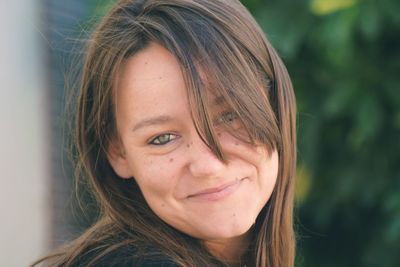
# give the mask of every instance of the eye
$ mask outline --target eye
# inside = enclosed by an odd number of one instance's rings
[[[217,125],[220,124],[231,123],[235,121],[238,117],[236,112],[230,111],[224,111],[226,112],[222,112],[217,119]]]
[[[149,144],[154,145],[164,145],[177,138],[177,135],[176,135],[169,133],[165,133],[167,134],[162,134],[157,136],[150,141]]]

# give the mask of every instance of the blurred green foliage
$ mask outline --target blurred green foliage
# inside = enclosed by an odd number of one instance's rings
[[[297,266],[315,267],[360,266],[382,266],[391,267],[400,266],[400,63],[400,0],[247,0],[242,1],[254,15],[285,62],[293,80],[298,102],[299,167],[298,171],[296,225],[298,236],[298,249]],[[96,16],[101,16],[109,6],[110,0],[92,1]]]
[[[282,57],[287,66],[293,80],[298,102],[299,169],[298,174],[297,198],[298,266],[316,267],[343,266],[400,266],[400,72],[400,0],[316,0],[312,1],[300,0],[249,0],[243,2],[255,16]]]

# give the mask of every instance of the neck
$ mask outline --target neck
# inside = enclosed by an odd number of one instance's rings
[[[250,231],[240,236],[234,237],[228,239],[218,240],[210,240],[204,241],[205,246],[212,255],[222,260],[228,262],[232,266],[241,266],[242,257],[246,252],[250,244],[251,237],[251,233]]]

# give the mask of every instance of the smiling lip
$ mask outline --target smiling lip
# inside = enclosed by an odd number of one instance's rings
[[[230,182],[218,187],[206,189],[191,195],[190,194],[188,198],[192,198],[204,200],[213,201],[219,200],[226,197],[235,191],[238,187],[243,179],[239,180],[236,180],[232,182]]]

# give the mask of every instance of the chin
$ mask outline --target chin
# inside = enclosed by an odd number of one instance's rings
[[[202,235],[201,239],[213,240],[224,239],[228,239],[241,236],[245,234],[252,228],[253,224],[253,222],[247,221],[237,221],[231,224],[222,223],[218,225],[212,225],[207,229],[203,229],[205,230]]]

